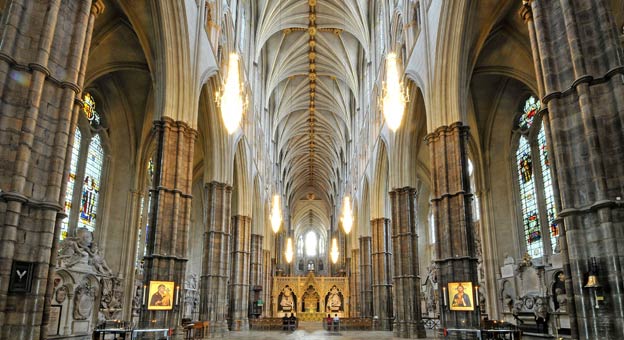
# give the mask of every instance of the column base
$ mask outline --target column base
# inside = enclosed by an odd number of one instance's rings
[[[420,338],[427,338],[426,331],[424,325],[420,322],[394,322],[393,327],[393,333],[395,337],[404,338],[413,338],[411,339]]]

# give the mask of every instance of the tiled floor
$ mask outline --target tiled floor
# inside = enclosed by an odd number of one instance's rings
[[[220,336],[214,336],[217,338],[229,339],[248,340],[314,340],[329,339],[333,340],[344,339],[372,340],[387,339],[400,339],[393,337],[392,332],[376,331],[351,331],[329,332],[322,328],[320,322],[300,322],[297,330],[293,332],[281,331],[249,331],[229,332]],[[437,339],[432,331],[428,331],[428,339]]]

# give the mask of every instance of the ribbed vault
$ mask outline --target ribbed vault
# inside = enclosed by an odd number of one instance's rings
[[[361,0],[262,0],[259,4],[259,17],[256,35],[258,49],[255,56],[256,63],[263,63],[265,94],[264,100],[273,118],[271,134],[277,148],[279,177],[287,204],[293,208],[292,216],[301,216],[295,209],[311,210],[306,205],[294,203],[312,194],[328,208],[334,206],[336,197],[345,175],[342,171],[351,138],[352,117],[359,106],[360,91],[359,62],[364,59],[363,53],[368,50],[367,1]],[[325,213],[330,214],[330,208]]]

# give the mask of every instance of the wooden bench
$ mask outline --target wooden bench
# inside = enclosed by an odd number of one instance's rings
[[[250,325],[250,329],[255,330],[282,330],[284,325],[282,318],[260,318],[256,319],[249,319]],[[295,323],[295,328],[297,326]]]
[[[185,334],[185,340],[202,339],[210,335],[210,321],[194,321],[184,326]]]
[[[328,322],[328,319],[323,319],[323,325],[324,329],[331,331],[348,330],[371,330],[373,325],[373,320],[370,318],[341,318],[337,327],[333,322],[333,320]]]

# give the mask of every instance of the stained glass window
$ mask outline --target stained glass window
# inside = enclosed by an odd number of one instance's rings
[[[74,140],[71,157],[70,170],[68,177],[66,189],[65,202],[64,204],[65,212],[67,215],[62,221],[60,238],[61,240],[65,239],[68,235],[69,229],[69,216],[71,212],[72,204],[73,194],[77,172],[80,148],[81,138],[81,134],[80,129],[76,128],[74,136]]]
[[[541,242],[541,233],[539,221],[537,200],[534,177],[532,171],[531,149],[528,140],[522,135],[516,154],[520,193],[521,208],[522,214],[522,221],[524,229],[524,234],[527,247],[527,251],[533,258],[543,256],[543,248]]]
[[[531,127],[533,123],[535,115],[536,115],[540,108],[540,103],[535,97],[531,96],[525,102],[523,113],[519,119],[519,125],[521,129],[527,129]]]
[[[540,156],[540,161],[544,191],[544,198],[548,223],[549,225],[551,245],[553,250],[558,250],[557,244],[559,235],[559,227],[555,221],[556,211],[554,201],[554,197],[550,167],[550,162],[543,123],[542,122],[537,139]]]
[[[516,152],[516,164],[520,198],[523,230],[527,252],[534,258],[544,256],[545,248],[550,252],[558,252],[558,238],[560,230],[556,222],[556,213],[555,200],[552,181],[551,166],[544,124],[541,120],[537,120],[537,113],[540,109],[540,103],[536,98],[531,96],[525,101],[522,113],[517,123],[521,135]],[[544,244],[544,238],[551,241]]]
[[[95,108],[96,105],[94,100],[90,93],[87,92],[83,97],[83,111],[89,122],[93,127],[98,127],[100,124],[100,117]]]
[[[316,256],[317,252],[317,248],[318,242],[317,236],[315,232],[310,231],[306,234],[305,243],[306,255],[309,257]]]
[[[102,170],[104,154],[99,135],[95,135],[92,139],[89,146],[85,171],[85,176],[83,181],[79,221],[78,226],[80,227],[84,227],[91,231],[95,231],[95,226],[100,186],[100,179]]]
[[[95,110],[95,101],[89,93],[85,93],[82,102],[82,110],[84,116],[80,115],[78,126],[75,131],[70,163],[69,175],[67,179],[64,207],[67,217],[62,221],[60,239],[62,240],[69,236],[74,236],[77,228],[85,228],[92,232],[96,230],[96,221],[101,178],[104,160],[104,151],[99,130],[101,122],[100,116]],[[83,143],[86,148],[82,148]]]

